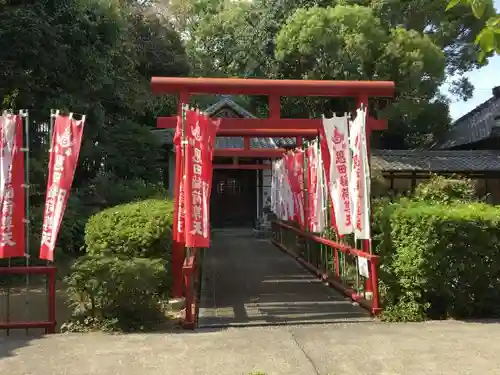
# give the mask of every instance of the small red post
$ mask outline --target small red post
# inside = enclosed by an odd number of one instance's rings
[[[335,273],[336,277],[340,280],[340,268],[339,255],[339,251],[337,248],[333,247],[334,253],[335,271]]]
[[[191,325],[193,321],[192,311],[193,309],[192,305],[191,284],[191,279],[192,269],[187,267],[183,270],[185,271],[184,277],[185,287],[185,307],[186,305],[185,312],[185,322],[189,325]]]
[[[55,333],[56,321],[56,269],[55,267],[52,269],[48,269],[49,273],[47,274],[48,280],[48,320],[51,325],[47,329],[47,333],[51,334]]]
[[[378,274],[377,272],[378,264],[381,259],[377,256],[372,256],[370,263],[370,275],[372,291],[372,312],[374,315],[378,314],[381,310],[379,298]]]

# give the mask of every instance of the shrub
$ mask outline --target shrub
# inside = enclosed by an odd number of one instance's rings
[[[441,176],[435,175],[427,182],[419,184],[416,189],[413,198],[414,200],[438,203],[444,203],[459,202],[466,203],[476,200],[475,195],[475,185],[473,181],[469,179],[458,177],[448,178]]]
[[[161,257],[165,259],[170,252],[171,246],[171,230],[173,211],[173,202],[162,199],[150,199],[142,201],[117,206],[102,211],[94,215],[89,219],[85,228],[85,242],[88,254],[95,255],[114,254],[135,257]]]
[[[153,183],[148,183],[142,180],[128,180],[120,179],[109,173],[95,177],[83,191],[79,192],[83,200],[94,205],[98,205],[101,209],[115,206],[121,204],[152,198],[168,198],[168,191],[162,185]]]
[[[78,196],[75,194],[69,198],[68,202],[61,225],[58,236],[55,249],[57,257],[63,254],[70,254],[72,255],[80,253],[84,245],[84,230],[86,222],[91,214],[86,210]],[[37,254],[40,247],[44,209],[43,203],[41,206],[36,206],[31,209],[30,222],[30,254]]]
[[[406,201],[392,206],[385,211],[384,230],[388,235],[384,235],[380,246],[383,266],[381,276],[386,292],[384,317],[390,320],[420,320],[428,318],[465,318],[476,317],[483,318],[497,316],[500,312],[500,208],[479,203],[465,204],[428,204],[424,202],[412,202]]]
[[[121,257],[83,256],[76,261],[72,267],[72,272],[67,278],[69,304],[72,309],[72,320],[65,324],[65,330],[80,330],[89,326],[96,328],[110,330],[137,330],[152,327],[161,321],[164,317],[162,311],[161,302],[166,296],[165,292],[169,287],[169,281],[164,261],[152,259]]]
[[[372,197],[377,197],[386,196],[390,190],[390,186],[387,180],[383,175],[383,174],[380,170],[372,168],[370,172],[371,176],[371,189],[370,187]]]

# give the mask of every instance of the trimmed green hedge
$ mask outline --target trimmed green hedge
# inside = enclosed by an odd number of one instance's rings
[[[88,254],[97,255],[114,254],[135,257],[161,257],[166,258],[171,249],[171,229],[173,214],[173,203],[164,199],[149,199],[142,201],[116,206],[97,213],[88,220],[85,230],[85,242]]]
[[[379,214],[382,233],[379,237],[377,252],[382,256],[381,277],[385,308],[384,317],[389,320],[406,321],[416,321],[425,319],[456,318],[486,318],[500,315],[500,208],[480,203],[462,204],[433,204],[403,200],[399,203],[387,205]]]

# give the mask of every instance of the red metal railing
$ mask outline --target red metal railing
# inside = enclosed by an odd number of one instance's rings
[[[337,289],[375,315],[381,312],[379,297],[378,277],[377,272],[379,261],[378,256],[332,241],[304,231],[279,221],[272,221],[273,241],[274,245],[292,256],[305,267],[333,287]],[[368,278],[360,276],[358,258],[365,258],[368,262]],[[371,287],[370,293],[364,289],[368,282]]]
[[[47,321],[11,321],[10,320],[4,322],[0,321],[0,329],[20,329],[41,328],[45,329],[45,333],[55,333],[56,323],[56,266],[17,266],[15,267],[0,267],[0,274],[4,274],[8,275],[19,274],[23,275],[30,274],[47,275],[48,317]]]
[[[185,316],[183,324],[183,327],[189,329],[196,329],[198,313],[198,305],[200,294],[202,265],[202,261],[204,253],[204,249],[198,249],[194,248],[190,249],[191,253],[185,259],[183,267],[184,293],[185,299]]]

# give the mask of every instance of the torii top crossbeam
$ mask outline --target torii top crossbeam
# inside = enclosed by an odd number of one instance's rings
[[[154,94],[187,92],[194,94],[236,94],[259,95],[306,96],[322,96],[333,97],[337,96],[356,97],[362,94],[368,97],[393,97],[395,85],[390,81],[339,81],[317,80],[277,80],[230,78],[196,78],[174,77],[152,77],[151,86]]]
[[[388,81],[344,81],[312,80],[278,80],[231,78],[198,78],[176,77],[152,77],[151,84],[152,92],[156,94],[180,94],[179,104],[188,104],[190,94],[230,94],[267,95],[269,104],[269,117],[256,119],[244,118],[222,118],[220,124],[217,136],[237,136],[244,137],[244,149],[216,149],[216,155],[234,157],[237,152],[240,157],[270,157],[280,155],[284,150],[278,149],[273,151],[261,149],[250,149],[250,137],[295,137],[297,146],[302,144],[302,137],[313,137],[317,135],[322,123],[320,119],[293,119],[281,118],[281,96],[292,96],[303,97],[308,96],[331,97],[354,97],[358,105],[362,103],[368,108],[369,97],[393,97],[395,88],[394,82]],[[367,131],[368,137],[372,130],[383,130],[387,128],[387,121],[374,118],[367,116]],[[157,127],[175,129],[177,122],[177,116],[170,117],[158,117],[157,122]]]

